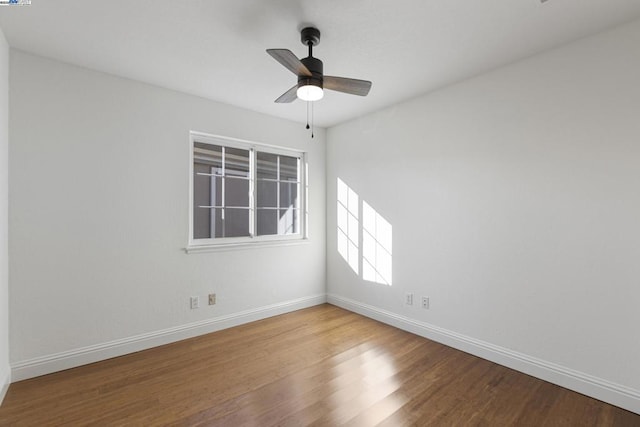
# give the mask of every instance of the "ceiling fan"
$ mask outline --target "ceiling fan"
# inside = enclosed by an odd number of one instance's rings
[[[308,54],[306,58],[298,59],[289,49],[267,49],[268,54],[297,76],[299,82],[275,100],[276,103],[289,103],[299,98],[305,101],[318,101],[324,96],[323,88],[354,95],[367,96],[372,85],[370,81],[323,75],[323,62],[319,59],[312,56],[312,48],[320,43],[320,31],[313,27],[308,27],[301,30],[301,42],[308,47]]]

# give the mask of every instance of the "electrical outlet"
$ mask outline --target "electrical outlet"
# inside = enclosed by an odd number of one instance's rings
[[[199,297],[197,296],[192,296],[190,299],[190,307],[191,309],[195,309],[199,308]]]
[[[216,294],[214,293],[212,293],[208,295],[208,304],[211,305],[215,305],[216,303]]]
[[[413,294],[411,293],[407,293],[405,296],[405,304],[408,305],[413,305]]]
[[[425,309],[429,309],[429,297],[425,296],[423,296],[422,299],[422,308]]]

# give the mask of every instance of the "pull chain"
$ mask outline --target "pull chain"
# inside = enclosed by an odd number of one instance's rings
[[[311,129],[311,138],[314,138],[314,106],[312,102],[311,101],[307,101],[307,120],[306,129]],[[310,107],[311,109],[311,122],[309,119],[309,113]],[[309,122],[310,123],[312,124],[310,126]],[[310,106],[311,103],[311,107]]]
[[[314,138],[314,107],[312,102],[308,100],[307,105],[307,124],[306,128],[309,129],[309,103],[311,103],[311,138]],[[312,55],[313,43],[310,39],[307,43],[308,47],[308,55],[311,59]]]

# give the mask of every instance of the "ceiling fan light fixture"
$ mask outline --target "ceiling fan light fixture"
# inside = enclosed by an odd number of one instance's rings
[[[298,98],[304,101],[317,101],[323,98],[324,94],[322,87],[318,84],[311,81],[309,81],[299,86],[296,93]]]

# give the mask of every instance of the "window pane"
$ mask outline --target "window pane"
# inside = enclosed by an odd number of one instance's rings
[[[214,168],[219,169],[222,167],[222,147],[215,145],[196,142],[194,145],[194,163],[198,164],[207,165]]]
[[[193,233],[195,239],[210,238],[211,236],[211,224],[210,220],[211,210],[206,208],[200,208],[196,205],[194,209],[194,228]]]
[[[297,202],[298,190],[298,184],[292,183],[280,183],[280,208],[287,208],[292,207],[297,208],[298,206]]]
[[[218,237],[223,237],[222,209],[204,208],[196,208],[194,214],[199,221],[194,223],[194,238],[198,239]]]
[[[298,181],[298,158],[294,157],[286,156],[280,156],[280,180],[285,181]]]
[[[225,185],[225,206],[234,207],[249,207],[249,180],[243,179],[236,179],[227,177],[224,179]]]
[[[277,155],[273,154],[265,153],[261,152],[257,152],[256,159],[257,157],[257,179],[263,179],[265,178],[270,179],[277,179]]]
[[[222,214],[223,214],[223,209],[218,208],[216,209],[210,209],[210,215],[212,227],[210,234],[210,237],[213,237],[217,238],[224,237],[224,226]]]
[[[298,211],[292,208],[287,209],[283,209],[279,210],[278,230],[278,234],[282,235],[285,234],[294,234],[298,233]]]
[[[256,187],[257,207],[277,207],[277,187],[278,183],[273,181],[258,181]]]
[[[225,208],[224,210],[223,231],[224,235],[215,237],[232,237],[249,236],[249,209],[241,209]]]
[[[209,238],[210,228],[210,210],[206,208],[200,208],[200,206],[210,206],[211,188],[211,180],[209,176],[203,176],[197,175],[197,172],[204,172],[208,173],[209,166],[201,164],[194,164],[194,177],[193,210],[194,238]]]
[[[257,235],[273,235],[277,234],[278,230],[278,210],[265,210],[257,209]]]
[[[223,178],[220,176],[211,176],[212,171],[209,165],[194,164],[194,206],[222,206],[222,184]]]
[[[220,170],[219,165],[215,167],[215,160],[207,163],[194,162],[194,173],[193,180],[194,184],[193,191],[193,216],[194,238],[212,238],[212,222],[211,218],[212,212],[209,206],[220,206],[222,202],[222,178],[219,176],[211,176],[215,171]],[[219,148],[221,147],[207,146],[208,147]],[[220,149],[217,154],[221,154]],[[215,157],[209,157],[210,160]]]
[[[248,178],[249,176],[249,150],[245,150],[226,147],[225,150],[225,175],[241,176]]]

